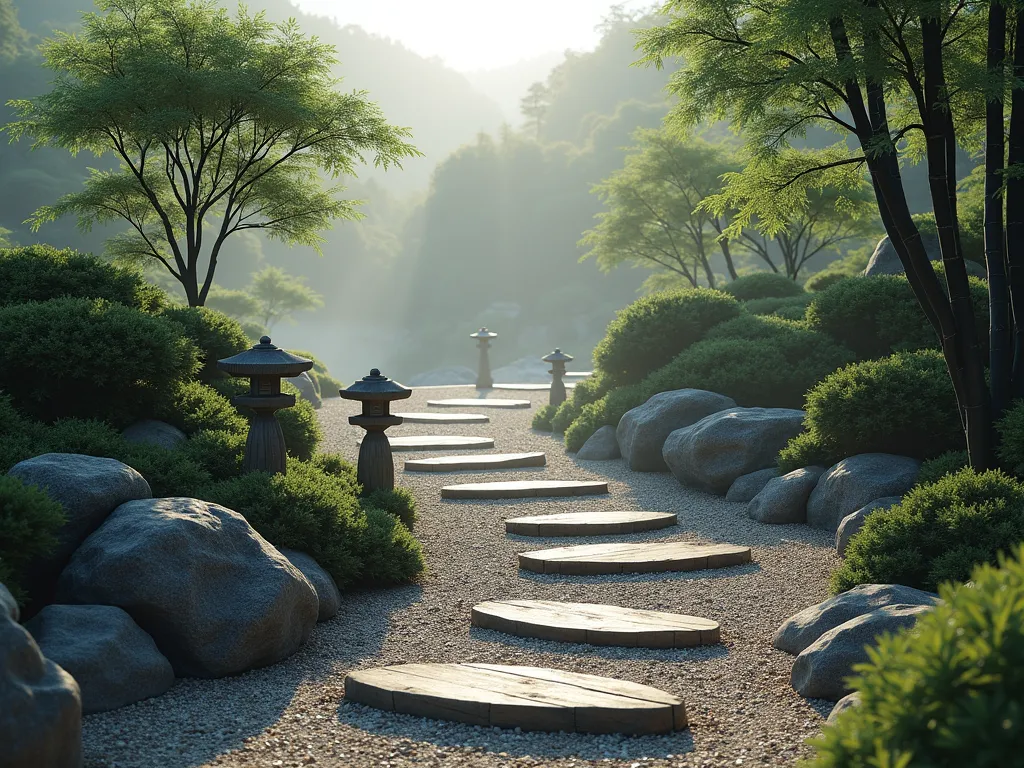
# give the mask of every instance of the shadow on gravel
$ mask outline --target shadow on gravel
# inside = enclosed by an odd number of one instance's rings
[[[679,572],[629,573],[592,575],[541,574],[523,569],[519,570],[519,578],[546,584],[577,584],[641,582],[677,582],[727,578],[758,573],[762,568],[756,561],[744,565],[702,570]]]
[[[382,711],[343,701],[338,711],[338,721],[372,734],[388,737],[402,737],[441,746],[467,748],[490,753],[502,752],[514,757],[535,757],[548,758],[577,757],[585,760],[667,758],[693,751],[694,745],[690,730],[685,730],[662,736],[597,735],[573,733],[517,732],[513,730],[474,726]],[[457,757],[453,756],[451,765],[457,765]]]

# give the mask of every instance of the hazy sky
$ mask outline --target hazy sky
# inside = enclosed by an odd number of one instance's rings
[[[607,0],[294,0],[304,11],[336,18],[341,24],[356,24],[373,33],[400,41],[408,48],[427,57],[438,56],[454,69],[464,71],[495,68],[549,52],[561,52],[565,49],[590,50],[596,45],[600,36],[594,30],[614,3]],[[628,8],[644,8],[653,5],[652,0],[626,0],[620,3]]]

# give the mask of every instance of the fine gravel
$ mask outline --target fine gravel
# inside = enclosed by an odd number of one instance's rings
[[[621,461],[580,462],[566,453],[559,437],[530,430],[533,410],[547,401],[547,392],[492,392],[488,396],[532,399],[531,410],[487,410],[489,425],[403,425],[388,432],[394,435],[458,434],[494,437],[496,452],[547,451],[548,466],[494,472],[404,473],[402,461],[441,453],[396,453],[396,483],[414,490],[421,512],[415,533],[423,544],[428,569],[416,585],[343,593],[339,616],[317,626],[308,644],[293,657],[275,666],[220,680],[179,680],[165,696],[84,719],[86,767],[305,766],[683,766],[789,765],[812,753],[804,741],[819,732],[832,704],[800,697],[789,685],[793,657],[772,648],[772,634],[786,618],[826,597],[828,576],[837,563],[831,534],[801,525],[763,525],[747,518],[744,505],[683,488],[669,473],[631,473]],[[671,735],[638,737],[535,733],[475,727],[382,712],[343,701],[344,677],[349,670],[410,662],[479,662],[541,666],[612,677],[655,686],[685,699],[691,728]],[[618,509],[678,512],[679,527],[628,536],[629,540],[725,542],[753,547],[753,562],[746,566],[688,573],[597,576],[541,575],[517,570],[517,553],[546,547],[621,540],[620,536],[543,539],[505,535],[503,519],[521,515]],[[596,647],[520,638],[470,627],[470,607],[481,601],[512,598],[591,602],[704,616],[722,624],[720,646],[667,650]],[[500,501],[441,501],[441,485],[507,479],[607,480],[610,496]],[[334,399],[318,411],[326,433],[324,448],[355,460],[360,429],[346,422],[358,406]],[[427,398],[478,396],[472,387],[417,390],[400,410],[427,411]]]

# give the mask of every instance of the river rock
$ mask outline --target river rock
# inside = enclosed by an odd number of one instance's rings
[[[170,450],[174,449],[187,442],[187,435],[175,426],[159,420],[147,419],[136,422],[127,428],[121,433],[125,440],[131,443],[153,445]]]
[[[289,380],[296,388],[299,392],[300,396],[311,403],[315,409],[319,409],[322,405],[321,398],[312,379],[307,372],[303,372]]]
[[[891,274],[906,274],[903,265],[888,236],[883,236],[876,246],[874,251],[863,274],[869,276]],[[922,234],[922,241],[929,259],[933,262],[941,262],[941,256],[937,234]],[[985,267],[979,263],[964,259],[968,275],[987,279],[987,274]]]
[[[284,548],[279,548],[279,552],[287,558],[306,578],[314,588],[319,602],[318,621],[326,621],[336,616],[340,608],[341,597],[340,592],[332,576],[309,555],[300,551]]]
[[[922,462],[909,457],[878,453],[856,455],[843,460],[831,468],[822,476],[807,503],[807,522],[815,527],[836,532],[843,518],[874,500],[890,496],[901,496],[914,486]]]
[[[773,524],[802,523],[806,522],[806,508],[807,500],[825,469],[821,467],[812,466],[796,470],[783,476],[771,479],[759,493],[748,503],[747,512],[749,517],[762,523]]]
[[[891,496],[873,501],[842,519],[836,533],[836,548],[839,556],[844,556],[849,541],[863,526],[868,514],[878,509],[887,509],[901,502],[901,496]]]
[[[776,466],[750,473],[737,478],[730,487],[725,497],[727,501],[745,503],[751,501],[765,486],[769,481],[780,476],[780,472]]]
[[[831,724],[835,722],[839,715],[848,710],[860,705],[861,701],[861,695],[859,691],[855,691],[840,699],[834,706],[827,719],[827,723]]]
[[[577,454],[577,459],[600,461],[612,460],[620,457],[620,451],[616,436],[616,428],[610,425],[605,425],[599,429],[586,441]]]

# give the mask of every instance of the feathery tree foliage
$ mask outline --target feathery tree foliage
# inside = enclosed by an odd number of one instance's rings
[[[35,212],[33,226],[75,213],[83,230],[97,223],[123,221],[129,228],[108,243],[112,253],[123,260],[159,262],[181,284],[192,307],[206,303],[225,240],[237,232],[256,230],[289,243],[319,247],[322,232],[337,218],[357,219],[356,202],[337,199],[338,188],[326,188],[319,174],[350,175],[367,154],[384,169],[418,153],[406,140],[409,131],[390,125],[364,92],[338,93],[332,72],[334,49],[302,34],[294,21],[275,25],[241,7],[233,19],[211,0],[95,0],[99,12],[84,15],[81,35],[58,34],[42,46],[46,66],[57,74],[51,91],[37,99],[11,102],[21,118],[5,127],[13,140],[30,135],[37,146],[50,145],[77,152],[113,153],[121,165],[116,172],[93,171],[81,190]]]

